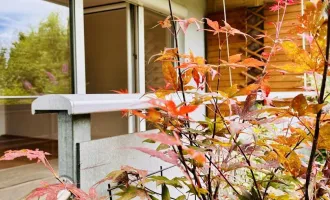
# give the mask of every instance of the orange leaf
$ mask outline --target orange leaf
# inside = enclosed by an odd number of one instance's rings
[[[204,154],[200,152],[190,148],[185,150],[187,151],[187,152],[192,158],[199,166],[203,166],[205,164],[206,160],[206,158]]]
[[[247,67],[259,67],[264,66],[267,64],[254,58],[246,58],[248,59],[244,59],[241,63],[241,64],[246,66]]]
[[[171,25],[170,16],[169,16],[163,21],[160,21],[158,22],[160,26],[161,25],[162,28],[169,28],[173,25]]]
[[[235,63],[239,62],[242,58],[242,54],[235,54],[237,55],[233,55],[229,57],[229,61],[227,62],[231,63]]]
[[[241,95],[248,95],[257,90],[261,87],[260,86],[259,84],[251,84],[249,85],[244,88],[240,90],[235,94],[236,96]]]

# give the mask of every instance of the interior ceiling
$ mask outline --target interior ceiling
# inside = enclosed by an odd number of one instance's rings
[[[226,8],[230,8],[228,9],[239,7],[252,7],[261,5],[266,2],[270,2],[275,0],[225,0]],[[84,7],[91,7],[100,5],[104,5],[108,4],[122,2],[126,0],[84,0]],[[208,3],[208,10],[218,11],[223,9],[223,0],[201,0],[199,1],[204,1]],[[156,0],[149,0],[152,1],[158,1]]]
[[[114,3],[123,2],[123,0],[84,0],[84,5],[85,9],[87,7],[92,7],[102,5],[110,4]]]
[[[225,0],[225,3],[226,9],[231,9],[239,7],[254,7],[259,6],[265,3],[273,2],[275,0]],[[216,12],[222,10],[223,10],[224,7],[223,0],[207,0],[207,2],[208,12]]]

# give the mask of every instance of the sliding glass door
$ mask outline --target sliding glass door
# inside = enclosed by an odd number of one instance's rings
[[[86,63],[86,90],[87,94],[107,94],[116,93],[116,91],[126,91],[131,93],[135,92],[135,81],[133,77],[134,64],[132,42],[134,39],[131,34],[131,30],[130,5],[126,3],[121,3],[117,4],[95,6],[91,8],[85,8],[85,15],[84,19],[85,25],[85,41]],[[114,112],[110,113],[92,114],[92,136],[94,139],[126,134],[134,131],[134,128],[129,130],[130,127],[134,127],[134,121],[130,121],[126,117],[122,117],[120,112]]]

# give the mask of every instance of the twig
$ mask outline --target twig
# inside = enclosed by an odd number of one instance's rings
[[[312,170],[317,148],[320,130],[320,125],[322,112],[322,108],[317,114],[316,119],[315,132],[314,134],[312,148],[310,156],[307,170],[306,174],[305,195],[305,200],[309,200],[309,187],[311,176]],[[326,60],[324,61],[324,65],[323,74],[320,92],[320,97],[319,95],[318,101],[319,105],[324,103],[324,97],[326,85],[327,75],[328,71],[330,47],[330,20],[329,20],[327,20],[327,24],[328,30],[327,28],[326,49]],[[328,16],[328,19],[330,19],[329,7],[328,6],[326,12]]]

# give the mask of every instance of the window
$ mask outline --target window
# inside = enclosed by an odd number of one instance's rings
[[[52,163],[56,166],[57,150],[57,116],[50,114],[31,116],[31,102],[38,96],[46,94],[72,93],[72,86],[70,52],[71,43],[70,38],[70,17],[69,0],[1,0],[0,13],[0,144],[0,154],[9,149],[34,149],[38,148],[53,154],[50,158]],[[30,172],[26,176],[26,180],[11,177],[9,173],[0,172],[3,175],[0,181],[1,186],[0,193],[3,198],[10,198],[19,199],[23,198],[30,191],[16,193],[23,196],[11,196],[16,192],[12,188],[20,184],[27,186],[36,187],[38,181],[31,183],[31,182],[45,176],[38,176],[42,169],[35,166],[28,159],[20,159],[12,162],[0,162],[0,170],[14,170],[11,174],[17,177],[26,170],[35,170],[36,173]],[[32,164],[33,166],[25,168],[20,168],[20,165]]]

